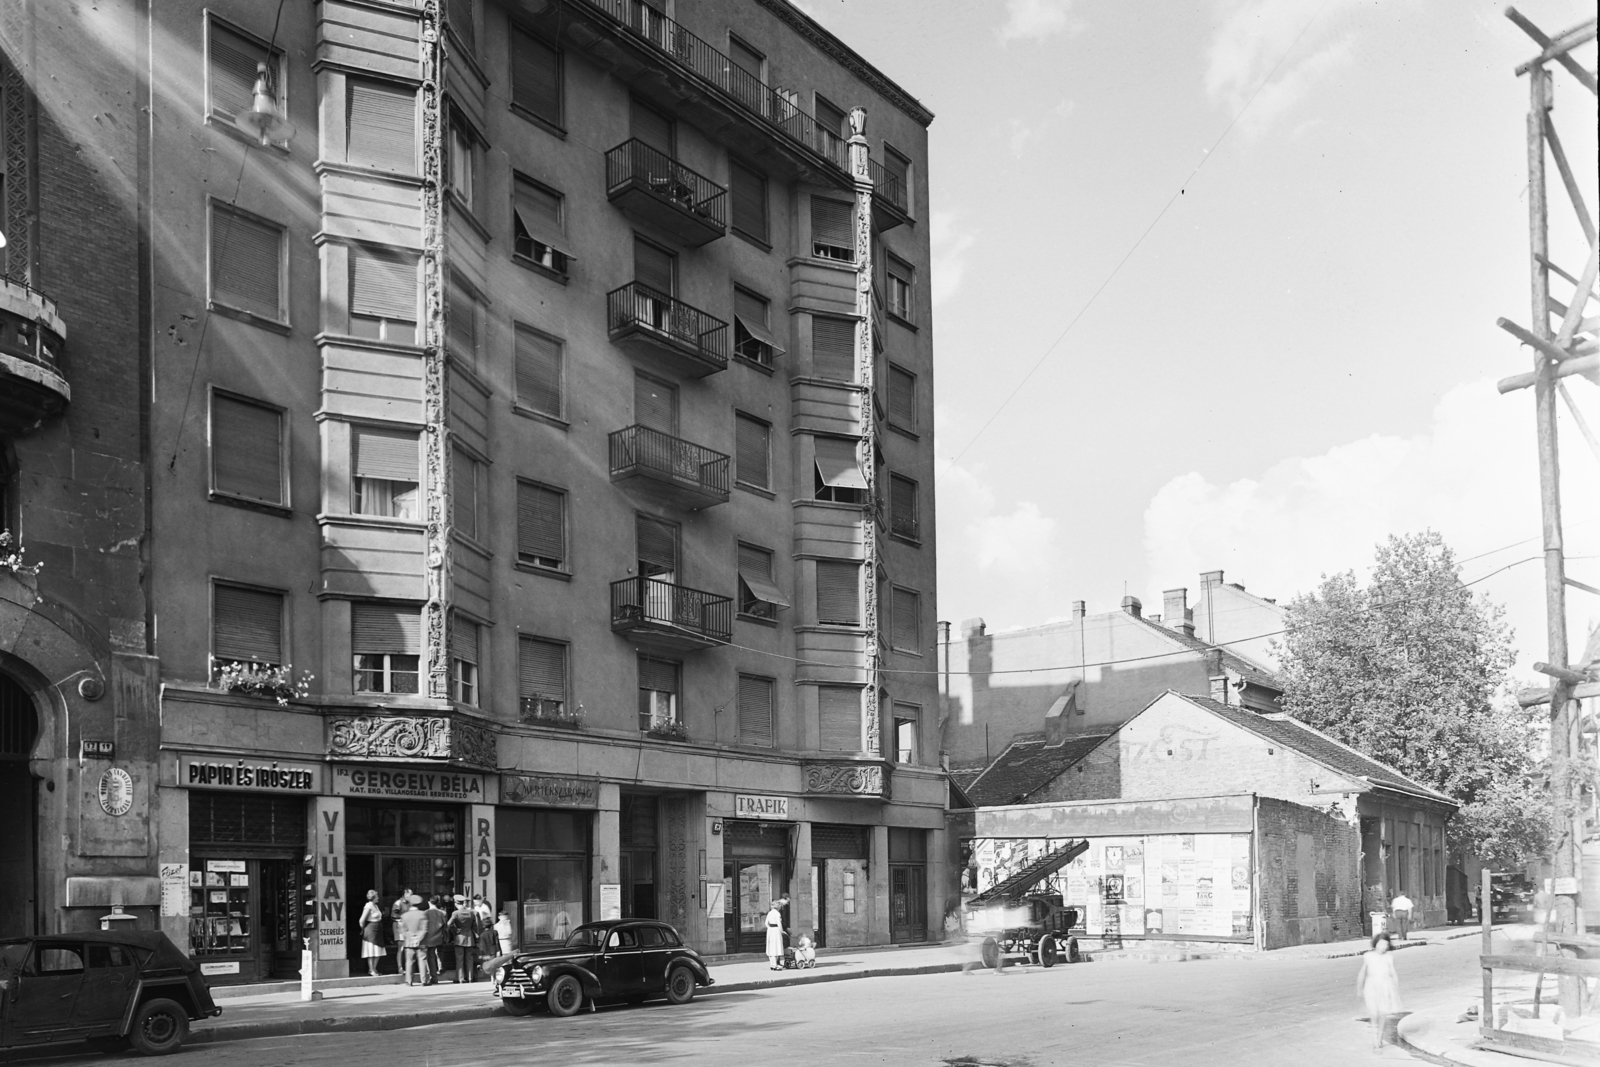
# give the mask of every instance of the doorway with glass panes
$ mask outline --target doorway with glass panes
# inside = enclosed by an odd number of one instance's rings
[[[658,848],[658,814],[660,798],[652,794],[622,793],[620,799],[619,826],[619,868],[622,917],[651,919],[658,918],[656,873]]]

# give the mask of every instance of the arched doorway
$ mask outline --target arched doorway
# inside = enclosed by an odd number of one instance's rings
[[[20,684],[5,674],[0,674],[0,811],[6,814],[0,821],[0,938],[20,936],[34,933],[36,910],[36,825],[35,782],[27,763],[38,733],[38,717],[32,697]]]

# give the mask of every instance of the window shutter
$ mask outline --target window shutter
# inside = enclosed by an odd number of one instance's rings
[[[890,476],[890,516],[894,531],[915,534],[917,527],[917,484],[913,481],[897,476]]]
[[[213,653],[219,659],[242,660],[258,660],[265,664],[282,665],[282,622],[283,594],[258,591],[217,584],[213,591]]]
[[[394,654],[417,655],[420,649],[420,612],[415,606],[399,607],[381,603],[352,601],[352,652],[356,654]]]
[[[853,251],[854,243],[852,236],[852,204],[820,197],[812,197],[811,204],[812,238],[814,244],[822,244]]]
[[[472,15],[472,0],[450,0],[447,9],[450,27],[470,52],[475,51],[475,27]]]
[[[637,557],[641,564],[659,568],[661,572],[676,574],[678,567],[678,527],[644,515],[636,515],[636,528]]]
[[[917,425],[916,412],[916,375],[891,364],[888,375],[889,409],[890,421],[903,428],[915,430]]]
[[[561,125],[561,85],[559,52],[521,30],[514,30],[512,44],[512,98],[515,105],[554,125]]]
[[[466,536],[476,539],[478,535],[479,487],[479,465],[477,461],[456,449],[452,458],[452,471],[453,521],[457,530]]]
[[[768,745],[772,744],[773,722],[773,682],[769,679],[740,675],[738,681],[738,728],[740,741],[750,744]]]
[[[518,326],[516,332],[515,353],[517,402],[537,412],[558,417],[562,410],[562,347],[560,342]]]
[[[861,691],[855,688],[832,686],[818,686],[819,714],[819,734],[820,748],[825,751],[844,752],[856,752],[861,750]]]
[[[636,373],[634,395],[635,423],[668,434],[676,434],[676,391],[671,387],[641,374]]]
[[[546,559],[561,562],[565,560],[564,494],[538,485],[519,483],[517,503],[518,513],[518,552],[520,556]]]
[[[211,35],[210,52],[211,104],[213,112],[232,120],[252,107],[255,81],[259,63],[268,62],[268,53],[264,48],[235,33],[225,29],[213,22],[210,28]]]
[[[847,115],[843,110],[819,96],[815,102],[815,116],[818,126],[842,138],[850,137]]]
[[[276,410],[218,395],[212,398],[212,464],[214,488],[219,491],[274,504],[284,504],[282,468],[282,414]]]
[[[836,319],[812,316],[812,334],[813,364],[817,376],[838,381],[855,382],[855,324],[854,320]]]
[[[730,164],[732,225],[735,229],[764,242],[769,239],[768,230],[767,188],[765,177],[733,160]]]
[[[453,657],[475,665],[479,663],[479,625],[457,615],[452,619],[451,640],[451,651]]]
[[[860,565],[853,562],[817,561],[816,566],[817,610],[817,622],[855,626],[860,625]]]
[[[866,827],[812,823],[812,855],[814,859],[856,859],[865,861],[870,858],[868,831]]]
[[[477,302],[456,277],[452,276],[449,285],[446,313],[447,327],[447,340],[452,349],[470,365],[475,367],[477,358],[477,329],[476,314]]]
[[[514,195],[514,206],[518,221],[531,239],[567,254],[562,221],[562,195],[521,179],[516,179]]]
[[[363,426],[352,426],[352,467],[354,477],[417,483],[419,479],[419,438],[415,432],[389,430]]]
[[[824,483],[832,487],[865,490],[867,485],[859,465],[857,441],[842,438],[814,437],[814,444],[816,465]]]
[[[347,159],[350,163],[409,173],[415,170],[415,128],[416,94],[412,89],[380,83],[350,79],[347,83],[348,104],[347,123]]]
[[[762,602],[777,607],[788,608],[789,604],[773,581],[773,554],[769,551],[740,542],[738,549],[738,569],[740,578],[753,597]]]
[[[638,662],[639,688],[671,693],[678,693],[678,663],[639,657]]]
[[[889,175],[897,180],[902,191],[902,202],[909,202],[909,161],[892,150],[885,148],[884,155],[884,169]]]
[[[519,695],[523,697],[541,696],[566,701],[566,645],[523,635],[519,642]]]
[[[765,327],[769,326],[769,302],[759,297],[740,289],[734,289],[734,311],[736,316],[746,321],[747,325]]]
[[[920,596],[916,591],[898,588],[894,588],[892,594],[892,614],[891,646],[900,650],[920,652],[919,636],[920,626]]]
[[[666,296],[674,296],[674,257],[669,253],[650,243],[636,239],[634,246],[634,280]]]
[[[211,239],[212,299],[277,322],[284,316],[281,302],[282,228],[274,225],[258,221],[220,207],[214,207],[212,215]]]
[[[407,257],[381,255],[362,249],[351,249],[351,297],[350,310],[352,314],[406,322],[417,322],[418,288],[416,261]]]
[[[736,480],[745,484],[765,489],[770,487],[770,427],[765,423],[741,414],[736,416]]]
[[[632,137],[670,158],[675,155],[673,120],[631,98],[630,100],[630,127]]]

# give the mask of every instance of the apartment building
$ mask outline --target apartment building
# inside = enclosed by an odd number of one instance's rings
[[[80,367],[79,331],[124,330],[96,354],[118,370],[92,386],[131,421],[132,523],[94,563],[128,557],[136,626],[99,622],[143,673],[99,694],[55,685],[82,665],[32,663],[21,639],[0,660],[16,718],[33,724],[19,791],[56,776],[84,794],[39,828],[110,826],[118,857],[79,885],[76,909],[51,896],[35,927],[86,927],[113,903],[187,947],[217,982],[292,975],[308,938],[321,976],[341,975],[361,952],[355,918],[368,892],[481,893],[511,916],[518,944],[535,944],[603,916],[658,916],[707,952],[759,950],[768,902],[787,892],[790,928],[835,946],[937,939],[946,905],[945,781],[938,750],[926,108],[786,0],[520,0],[173,3],[109,4],[34,28],[62,62],[18,89],[103,161],[108,218],[60,236],[59,251],[126,282],[126,308],[87,306],[65,329],[67,366]],[[45,498],[7,490],[23,542],[45,544]],[[73,428],[85,403],[59,389],[27,423]],[[19,445],[8,460],[9,488],[60,464]],[[78,656],[110,679],[112,655],[94,646]],[[66,877],[42,857],[40,881]],[[81,208],[62,186],[61,217]]]

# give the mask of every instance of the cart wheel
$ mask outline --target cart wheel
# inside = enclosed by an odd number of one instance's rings
[[[1067,943],[1066,958],[1069,963],[1077,963],[1082,962],[1082,958],[1078,942],[1076,938],[1069,938]]]
[[[991,936],[985,938],[981,946],[981,958],[985,967],[991,969],[999,968],[1000,962],[1000,950],[997,940]]]
[[[1045,968],[1053,967],[1058,960],[1057,948],[1055,940],[1052,936],[1046,935],[1039,940],[1038,955],[1041,965]]]

